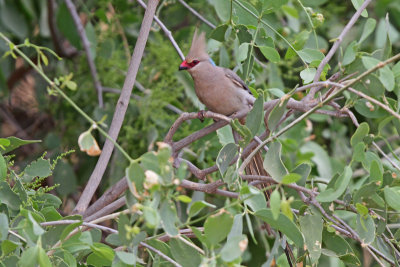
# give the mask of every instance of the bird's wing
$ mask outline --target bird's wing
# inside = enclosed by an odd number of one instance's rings
[[[222,68],[225,74],[225,76],[229,78],[233,83],[239,87],[245,89],[251,96],[252,94],[250,90],[243,80],[234,72],[231,70],[226,68]]]

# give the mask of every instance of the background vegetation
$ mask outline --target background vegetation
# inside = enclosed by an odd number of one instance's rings
[[[68,0],[0,0],[0,132],[0,264],[4,266],[259,266],[399,266],[400,252],[400,164],[399,155],[400,34],[400,2],[395,0],[339,1],[315,0],[224,0],[192,1],[174,0],[150,1],[146,19],[143,1],[125,0],[72,1]],[[258,99],[244,126],[231,119],[206,111],[204,123],[197,112],[204,108],[195,95],[190,75],[177,71],[196,28],[207,33],[209,54],[218,65],[232,69],[240,75]],[[265,168],[271,176],[250,177],[243,172],[249,151],[256,148],[262,152]],[[228,123],[244,137],[240,144],[235,144]],[[286,241],[293,252],[292,262],[288,262],[285,252]],[[149,22],[153,11],[158,21]]]

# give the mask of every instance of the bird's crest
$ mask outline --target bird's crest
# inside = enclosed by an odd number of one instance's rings
[[[198,30],[196,29],[193,37],[191,47],[188,54],[187,53],[186,60],[188,62],[192,62],[193,60],[197,60],[201,61],[204,60],[208,60],[209,56],[207,53],[206,48],[206,41],[205,34],[206,33],[202,32],[198,35]]]

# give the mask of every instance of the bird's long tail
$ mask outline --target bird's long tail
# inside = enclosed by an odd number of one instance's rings
[[[263,160],[262,156],[260,152],[256,153],[258,154],[255,154],[251,161],[247,166],[245,170],[247,175],[269,176],[270,176],[263,166]],[[286,242],[285,253],[290,267],[294,266],[296,261],[292,250],[289,245],[287,241]],[[262,182],[261,187],[264,191],[265,196],[267,200],[268,201],[269,201],[272,190],[269,183],[263,183]],[[279,232],[279,237],[282,238],[282,234],[283,233]]]

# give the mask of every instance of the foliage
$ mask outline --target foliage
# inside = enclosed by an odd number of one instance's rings
[[[177,1],[165,0],[159,4],[156,14],[169,30],[183,52],[187,52],[195,27],[207,33],[209,54],[218,65],[234,69],[248,85],[257,99],[243,126],[238,120],[199,139],[192,139],[186,147],[177,149],[177,142],[162,143],[179,114],[204,108],[195,95],[189,75],[177,71],[180,61],[177,50],[164,35],[161,27],[153,22],[123,125],[97,197],[111,196],[117,182],[128,188],[101,207],[107,213],[91,217],[95,212],[76,215],[72,212],[80,191],[95,167],[96,157],[108,136],[119,93],[125,82],[132,48],[137,41],[144,11],[135,1],[109,0],[76,2],[103,90],[105,106],[99,107],[91,72],[85,54],[76,52],[84,47],[65,1],[0,1],[0,89],[0,114],[7,123],[1,124],[2,135],[10,137],[0,139],[0,264],[7,266],[290,266],[285,249],[290,247],[298,264],[305,266],[371,266],[371,263],[398,265],[400,257],[400,212],[399,124],[400,63],[400,4],[396,0],[374,0],[346,33],[343,29],[364,1],[238,0],[187,1],[216,28],[197,23],[197,17]],[[248,155],[238,160],[252,141],[262,153],[263,167],[271,177],[248,177],[243,173]],[[204,123],[193,117],[181,124],[171,140],[178,141],[215,123],[206,116]],[[127,207],[115,213],[103,208],[114,200],[122,202]],[[334,43],[340,41],[340,46],[328,64],[322,65]],[[242,136],[238,143],[233,140],[231,127]],[[11,137],[23,133],[27,138]],[[314,100],[313,91],[320,86]],[[260,136],[262,144],[253,141]],[[344,31],[344,39],[337,38]],[[70,148],[82,151],[74,153]]]

